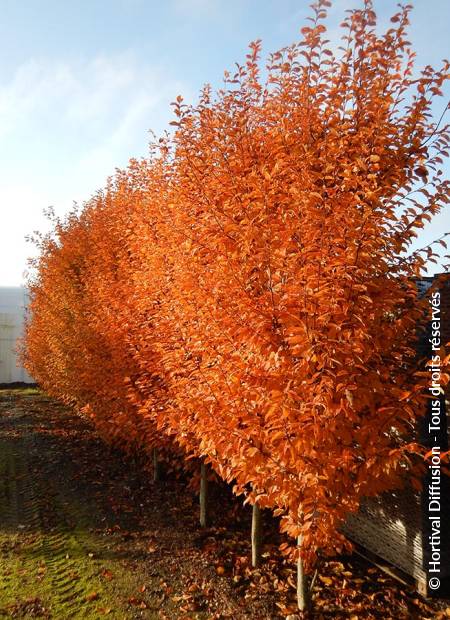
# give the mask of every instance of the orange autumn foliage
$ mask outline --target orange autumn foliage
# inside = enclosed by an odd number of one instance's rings
[[[259,72],[260,41],[252,44],[245,64],[232,76],[226,73],[226,88],[215,95],[206,86],[197,106],[186,106],[179,97],[175,104],[175,131],[155,144],[147,161],[133,161],[77,214],[56,225],[56,237],[44,240],[36,277],[31,284],[32,313],[27,327],[25,361],[30,372],[50,393],[89,412],[103,433],[129,449],[151,450],[155,446],[207,460],[216,473],[242,493],[281,516],[281,528],[293,537],[302,535],[304,559],[311,563],[318,549],[333,552],[344,542],[337,529],[349,511],[356,511],[362,498],[400,485],[414,447],[410,442],[411,431],[425,407],[424,376],[417,372],[415,345],[418,325],[423,322],[428,300],[418,298],[414,279],[420,276],[427,261],[436,258],[433,244],[423,252],[408,252],[420,229],[449,202],[449,184],[441,176],[442,158],[448,154],[449,130],[431,121],[431,107],[448,75],[448,62],[438,72],[427,66],[417,78],[413,73],[413,54],[407,39],[409,4],[392,18],[393,26],[383,35],[376,34],[376,16],[369,0],[345,19],[343,45],[335,52],[328,48],[324,21],[329,1],[316,2],[310,24],[302,30],[303,40],[270,56],[264,81]]]

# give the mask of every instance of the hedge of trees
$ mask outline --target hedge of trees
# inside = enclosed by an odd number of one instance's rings
[[[226,73],[222,91],[204,87],[197,105],[187,105],[179,96],[174,104],[174,129],[150,145],[150,155],[117,172],[102,190],[63,220],[55,219],[53,233],[40,239],[40,256],[30,282],[31,311],[27,326],[24,356],[27,369],[46,391],[90,416],[104,437],[129,451],[144,451],[149,458],[175,468],[192,467],[198,458],[254,506],[256,528],[261,507],[280,517],[280,528],[292,538],[292,554],[299,558],[300,576],[314,564],[317,553],[335,553],[345,542],[338,528],[349,512],[356,511],[362,498],[399,486],[418,446],[410,442],[411,429],[425,408],[424,373],[418,370],[414,341],[428,301],[418,298],[414,280],[436,256],[435,244],[411,253],[411,246],[422,227],[448,203],[449,185],[441,173],[449,142],[448,126],[433,121],[432,111],[449,71],[449,63],[415,72],[407,30],[410,6],[402,7],[385,33],[378,34],[371,0],[344,19],[341,47],[330,49],[324,22],[329,1],[318,0],[299,41],[269,56],[265,69],[260,68],[261,41],[252,42],[245,62],[232,74]],[[306,595],[300,578],[299,603],[304,608]]]

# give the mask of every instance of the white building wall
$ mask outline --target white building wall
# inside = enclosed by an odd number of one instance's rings
[[[28,374],[26,370],[20,365],[18,366],[18,357],[16,352],[17,340],[22,336],[23,332],[25,314],[27,303],[27,290],[22,287],[0,287],[0,383],[8,383],[21,382],[32,383],[33,379]]]

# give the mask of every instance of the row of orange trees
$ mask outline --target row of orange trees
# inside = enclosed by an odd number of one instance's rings
[[[129,450],[154,451],[179,467],[187,457],[199,457],[252,503],[280,515],[281,529],[299,542],[299,554],[308,567],[318,551],[333,552],[344,542],[338,528],[348,512],[357,510],[361,498],[399,485],[413,447],[409,439],[412,426],[424,409],[423,376],[417,373],[414,343],[425,302],[418,299],[414,282],[436,250],[409,252],[418,231],[448,202],[448,185],[440,171],[449,141],[448,127],[432,122],[432,106],[448,76],[448,62],[438,72],[429,67],[415,74],[407,30],[410,5],[401,9],[384,35],[376,32],[376,19],[370,0],[345,18],[341,47],[329,49],[324,22],[328,0],[318,0],[298,42],[270,56],[264,70],[260,70],[260,41],[253,43],[245,62],[234,75],[226,73],[224,88],[215,94],[206,86],[196,106],[187,106],[179,96],[174,105],[174,130],[152,145],[148,159],[134,160],[87,203],[55,226],[52,234],[41,239],[37,269],[31,281],[31,312],[27,327],[25,357],[27,369],[48,392],[88,413],[105,436]]]

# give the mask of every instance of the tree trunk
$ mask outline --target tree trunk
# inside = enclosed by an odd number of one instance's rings
[[[153,478],[154,482],[156,482],[160,480],[161,471],[160,468],[160,463],[158,459],[158,453],[156,448],[154,448],[153,451]]]
[[[207,487],[208,483],[207,478],[207,470],[206,466],[204,462],[202,462],[201,465],[200,491],[200,527],[207,527]]]
[[[308,587],[308,581],[304,571],[303,561],[300,555],[299,555],[297,563],[297,599],[298,607],[300,611],[305,611],[309,609],[310,605],[310,593]],[[302,536],[299,536],[297,540],[297,544],[300,551],[302,544]]]
[[[261,561],[262,537],[261,510],[257,503],[253,504],[252,517],[251,543],[252,545],[252,565],[255,569],[260,565]]]

